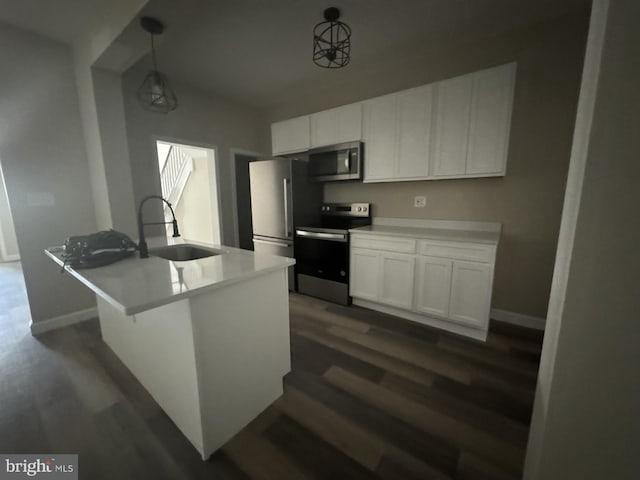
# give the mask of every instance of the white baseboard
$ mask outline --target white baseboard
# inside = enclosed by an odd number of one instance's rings
[[[73,324],[78,323],[94,318],[98,317],[98,312],[96,306],[88,309],[78,311],[37,322],[31,321],[30,327],[32,335],[34,336],[56,329],[62,328]]]
[[[490,317],[495,320],[516,325],[539,330],[544,330],[546,322],[544,318],[537,317],[519,313],[492,308]]]
[[[488,331],[486,326],[481,329],[469,327],[456,323],[427,315],[419,314],[409,311],[392,307],[361,299],[353,298],[352,303],[355,305],[393,315],[453,333],[482,341],[486,341]]]

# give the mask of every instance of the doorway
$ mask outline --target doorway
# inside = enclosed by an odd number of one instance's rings
[[[262,156],[257,153],[238,151],[231,151],[234,164],[235,198],[237,237],[237,244],[239,248],[249,250],[254,250],[252,238],[253,232],[250,189],[249,163],[257,160]]]
[[[1,164],[0,166],[0,262],[13,262],[19,260],[19,256],[18,245],[6,187]]]
[[[194,144],[162,140],[156,140],[156,146],[162,193],[162,196],[172,204],[182,237],[189,240],[218,245],[222,243],[217,160],[214,148]],[[165,214],[166,220],[171,220],[170,210],[166,207]],[[173,234],[168,229],[168,235]]]
[[[1,350],[8,355],[11,350],[11,341],[20,338],[28,331],[31,318],[24,277],[20,260],[18,245],[3,172],[0,164],[0,342],[3,348]],[[0,363],[4,355],[0,354]]]

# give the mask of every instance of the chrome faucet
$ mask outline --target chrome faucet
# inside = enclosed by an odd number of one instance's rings
[[[148,258],[148,247],[145,239],[144,228],[147,225],[165,225],[171,223],[173,226],[173,237],[180,237],[178,226],[174,211],[172,207],[172,204],[162,197],[158,195],[149,195],[141,200],[138,210],[137,217],[139,240],[138,249],[140,258]],[[143,222],[142,209],[146,201],[154,198],[160,200],[168,206],[172,214],[173,220],[169,222],[151,222],[145,223]]]

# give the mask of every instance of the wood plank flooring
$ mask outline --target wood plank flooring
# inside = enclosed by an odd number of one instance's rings
[[[540,333],[494,322],[487,344],[454,336],[391,316],[354,307],[344,307],[294,294],[290,296],[292,371],[285,379],[285,394],[205,463],[135,378],[101,340],[98,321],[90,321],[33,338],[25,325],[0,313],[0,453],[80,453],[80,478],[87,479],[440,479],[479,480],[520,478],[525,449],[541,344]],[[0,289],[0,303],[8,301]]]

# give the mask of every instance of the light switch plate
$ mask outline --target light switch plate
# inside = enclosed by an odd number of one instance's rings
[[[426,197],[424,196],[415,196],[414,199],[414,207],[423,208],[426,206]]]

